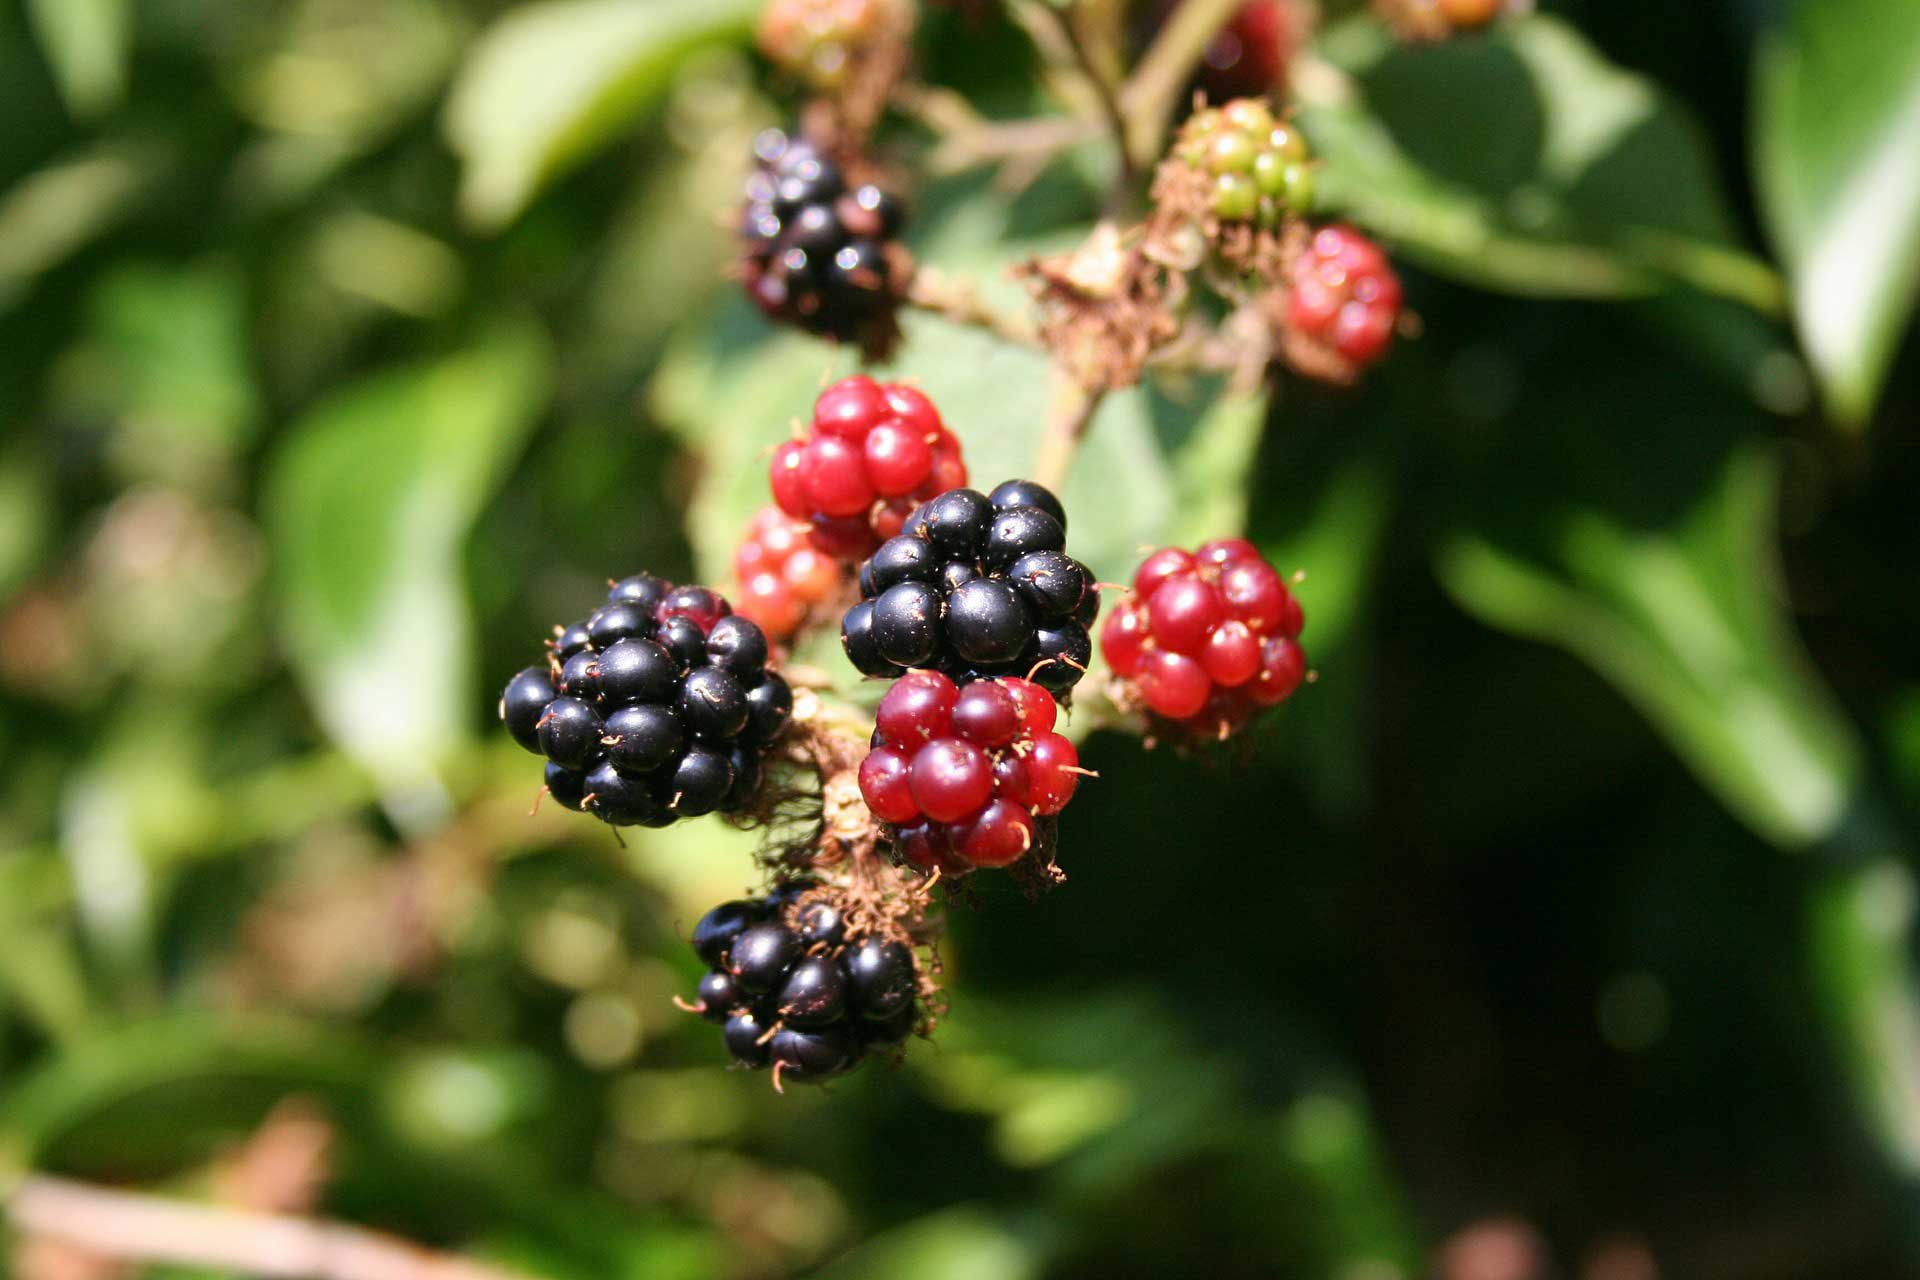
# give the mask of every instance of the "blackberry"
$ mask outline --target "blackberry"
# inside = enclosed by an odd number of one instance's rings
[[[729,1055],[751,1069],[774,1066],[776,1088],[784,1080],[822,1081],[847,1072],[871,1052],[897,1047],[920,1024],[921,977],[911,948],[876,933],[851,931],[832,894],[808,880],[777,888],[765,898],[724,903],[710,911],[693,928],[692,945],[709,969],[700,980],[696,1001],[685,1006],[708,1021],[720,1023]]]
[[[852,664],[868,676],[895,677],[910,669],[934,670],[956,680],[1027,675],[1060,698],[1067,696],[1082,674],[1092,649],[1087,627],[1098,611],[1098,596],[1090,572],[1065,552],[1066,515],[1055,495],[1028,481],[1009,481],[987,496],[970,489],[950,489],[910,513],[903,530],[878,547],[861,572],[863,599],[843,616],[842,642]]]
[[[851,563],[869,555],[886,539],[900,532],[917,505],[966,483],[967,474],[958,440],[945,426],[932,402],[914,387],[880,383],[858,374],[830,385],[816,398],[810,427],[775,450],[770,467],[770,487],[777,506],[788,516],[807,523],[809,544],[819,553]]]
[[[818,336],[882,351],[892,340],[898,290],[905,284],[906,266],[893,240],[903,216],[898,202],[872,183],[849,186],[837,164],[807,141],[768,129],[754,141],[757,168],[748,181],[740,228],[744,257],[742,275],[747,294],[770,319],[793,324]]]
[[[1386,351],[1398,324],[1403,297],[1401,284],[1378,245],[1351,227],[1336,225],[1319,229],[1293,266],[1286,306],[1287,336],[1291,343],[1331,356],[1334,364],[1353,371],[1377,361]],[[1289,347],[1288,357],[1305,371],[1313,371],[1324,363]]]
[[[1170,163],[1182,166],[1207,184],[1211,212],[1221,223],[1253,223],[1270,230],[1280,226],[1285,216],[1303,214],[1311,208],[1313,183],[1309,151],[1299,131],[1290,123],[1276,117],[1265,99],[1250,96],[1199,111],[1184,124],[1170,154]],[[1171,171],[1161,185],[1172,186]]]
[[[1057,710],[1051,697],[1034,683],[1017,677],[974,681],[961,687],[935,671],[914,671],[895,681],[877,708],[875,742],[858,769],[858,784],[867,806],[887,827],[896,857],[924,872],[959,876],[981,867],[1008,867],[1043,839],[1039,821],[1057,815],[1071,799],[1081,773],[1073,744],[1053,730]],[[868,990],[867,959],[858,959],[851,973],[857,991]]]
[[[770,641],[784,644],[798,632],[817,608],[829,605],[841,592],[848,573],[834,557],[816,548],[810,539],[811,524],[791,517],[775,505],[759,511],[750,523],[747,536],[734,552],[733,569],[741,587],[736,606],[738,615],[757,623]]]
[[[546,788],[563,807],[586,810],[612,825],[659,825],[715,811],[748,815],[761,800],[764,753],[791,720],[792,694],[784,679],[770,667],[768,639],[754,622],[733,615],[726,599],[703,587],[678,587],[645,574],[614,583],[606,602],[581,622],[555,629],[547,667],[528,667],[514,676],[500,699],[499,713],[516,742],[547,757]]]
[[[1173,734],[1194,739],[1225,738],[1240,730],[1257,712],[1289,698],[1306,675],[1306,658],[1297,640],[1304,625],[1303,612],[1280,576],[1253,545],[1239,538],[1206,542],[1194,552],[1172,547],[1156,551],[1142,563],[1125,600],[1110,614],[1101,632],[1101,646],[1123,703],[1138,704]]]

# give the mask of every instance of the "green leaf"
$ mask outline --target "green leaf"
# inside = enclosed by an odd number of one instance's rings
[[[1188,546],[1241,531],[1246,523],[1249,497],[1246,483],[1266,424],[1268,405],[1266,394],[1219,394],[1177,452],[1173,464],[1177,518],[1169,531],[1169,541]]]
[[[463,215],[476,226],[494,230],[513,220],[552,177],[617,135],[658,98],[686,54],[706,44],[742,36],[759,6],[755,0],[547,0],[508,12],[476,40],[450,94],[445,121],[447,137],[464,164],[460,200]]]
[[[1903,861],[1885,853],[1829,870],[1810,899],[1809,955],[1838,1048],[1865,1117],[1887,1158],[1908,1178],[1920,1174],[1920,1068],[1911,1049],[1916,1016],[1920,1016],[1920,996],[1911,965],[1916,895],[1913,873]]]
[[[929,1280],[1019,1280],[1040,1274],[1040,1262],[1032,1245],[1020,1239],[983,1210],[962,1206],[938,1212],[880,1234],[817,1273],[826,1280],[878,1280],[882,1277],[914,1276]]]
[[[1494,626],[1562,645],[1586,661],[1630,698],[1728,808],[1771,842],[1800,848],[1831,836],[1853,804],[1860,766],[1857,744],[1805,660],[1771,588],[1774,575],[1771,554],[1778,471],[1771,453],[1750,445],[1733,449],[1682,507],[1658,524],[1629,518],[1616,506],[1583,500],[1559,501],[1528,536],[1478,529],[1461,532],[1442,548],[1437,565],[1442,583],[1463,606]]]
[[[1324,164],[1321,203],[1390,238],[1406,256],[1434,269],[1486,287],[1545,296],[1625,297],[1651,293],[1677,281],[1766,310],[1779,306],[1780,286],[1770,267],[1740,249],[1704,143],[1691,119],[1646,80],[1608,64],[1569,24],[1546,16],[1508,22],[1481,39],[1415,47],[1395,46],[1372,23],[1337,26],[1325,41],[1328,55],[1346,74],[1303,79],[1301,120]],[[1473,102],[1475,128],[1458,128],[1460,103]]]
[[[106,231],[132,208],[136,199],[162,170],[166,156],[152,145],[122,140],[97,144],[24,177],[0,197],[0,310],[13,304],[38,274],[56,265]]]
[[[35,31],[69,111],[76,117],[94,118],[117,104],[124,94],[127,62],[131,43],[131,14],[128,0],[29,0],[28,9]]]
[[[292,661],[327,731],[353,756],[388,782],[414,787],[429,782],[432,762],[460,741],[483,699],[472,683],[469,610],[460,565],[461,550],[477,516],[521,451],[546,397],[549,358],[545,339],[529,325],[502,325],[454,356],[378,374],[332,397],[295,424],[268,465],[266,519],[276,559],[275,574]]]
[[[1763,214],[1793,282],[1793,308],[1798,327],[1832,413],[1844,422],[1863,423],[1874,407],[1920,284],[1920,7],[1903,0],[1801,0],[1785,25],[1763,42],[1758,59],[1754,146]]]

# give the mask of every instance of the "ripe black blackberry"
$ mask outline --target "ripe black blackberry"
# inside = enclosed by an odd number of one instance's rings
[[[514,740],[547,758],[545,786],[555,801],[570,809],[587,811],[612,825],[666,826],[678,819],[716,811],[737,816],[751,811],[760,797],[766,749],[789,723],[793,696],[783,677],[768,667],[769,646],[758,625],[733,615],[725,599],[703,587],[678,587],[643,573],[613,585],[606,604],[582,621],[554,630],[547,666],[522,669],[509,683],[500,700],[500,714]]]
[[[843,616],[842,641],[851,663],[864,674],[892,679],[911,669],[931,669],[960,683],[985,677],[1028,676],[1059,698],[1067,695],[1083,674],[1092,649],[1088,631],[1099,607],[1098,591],[1086,567],[1064,552],[1066,517],[1058,498],[1038,484],[1014,479],[983,495],[971,489],[953,489],[923,504],[908,517],[902,532],[884,543],[860,569],[861,600]]]
[[[700,981],[696,1002],[683,1006],[722,1026],[724,1041],[733,1059],[753,1069],[772,1067],[776,1089],[786,1080],[821,1082],[851,1070],[869,1053],[899,1047],[920,1024],[920,978],[912,950],[901,941],[852,931],[827,893],[805,882],[778,888],[766,898],[724,903],[708,912],[694,927],[691,943],[710,971]]]
[[[770,129],[757,136],[754,146],[758,167],[748,180],[740,230],[744,249],[743,280],[748,296],[773,320],[788,322],[817,335],[881,351],[891,342],[898,289],[904,285],[906,271],[900,248],[893,242],[902,216],[898,202],[872,183],[849,187],[837,163],[807,142]]]

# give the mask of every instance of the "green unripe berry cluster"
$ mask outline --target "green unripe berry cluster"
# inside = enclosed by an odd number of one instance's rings
[[[1287,214],[1305,214],[1311,207],[1313,182],[1307,143],[1294,125],[1278,119],[1265,101],[1249,97],[1198,112],[1183,128],[1174,153],[1188,165],[1212,177],[1214,213],[1225,222],[1255,222],[1266,228],[1276,228]]]

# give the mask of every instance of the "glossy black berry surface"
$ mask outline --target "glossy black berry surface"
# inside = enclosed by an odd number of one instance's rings
[[[781,885],[764,898],[725,902],[712,909],[692,927],[690,942],[707,969],[686,1008],[720,1027],[730,1057],[747,1068],[776,1067],[781,1081],[824,1081],[853,1068],[870,1052],[893,1050],[920,1025],[920,976],[912,950],[900,941],[849,929],[845,914],[828,891],[806,878]]]
[[[755,139],[756,171],[749,177],[739,228],[744,260],[743,283],[749,296],[768,317],[838,341],[871,341],[876,327],[889,327],[896,302],[896,271],[888,245],[902,218],[898,202],[873,184],[849,185],[836,164],[807,142],[770,129]]]
[[[741,814],[753,811],[761,799],[766,751],[788,726],[793,696],[785,680],[769,666],[770,646],[757,624],[733,615],[726,599],[704,587],[678,586],[642,573],[613,584],[606,602],[581,621],[555,629],[547,666],[522,669],[508,684],[498,704],[501,718],[517,743],[548,758],[545,788],[564,807],[591,813],[612,825],[665,826],[678,819],[714,812]]]
[[[1028,675],[1063,700],[1080,678],[1093,650],[1088,628],[1098,613],[1098,594],[1088,569],[1065,551],[1065,512],[1055,495],[1032,481],[1007,481],[987,495],[968,489],[948,490],[910,514],[902,531],[879,547],[860,571],[862,598],[843,617],[842,636],[846,656],[862,674],[891,679],[911,669],[932,669],[959,681],[987,676]]]

